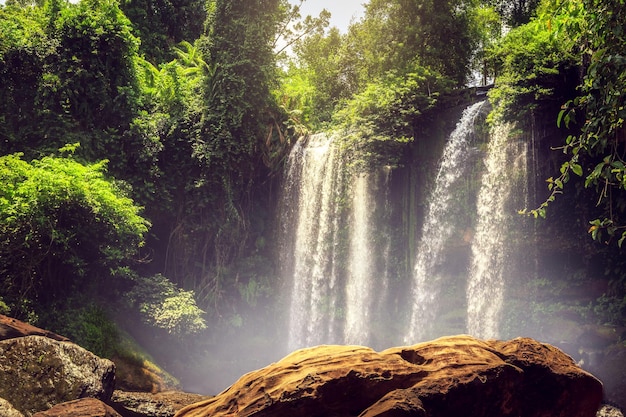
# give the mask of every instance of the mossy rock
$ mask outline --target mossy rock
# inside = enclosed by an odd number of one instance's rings
[[[28,416],[36,412],[46,410],[57,404],[85,397],[91,397],[106,401],[110,398],[114,387],[115,365],[109,360],[100,358],[74,343],[57,341],[43,336],[28,336],[0,341],[0,397],[10,402],[14,408]]]
[[[166,391],[181,388],[177,380],[156,365],[149,361],[144,359],[130,358],[118,356],[114,356],[112,359],[116,366],[116,389],[126,391],[132,391],[154,393]]]

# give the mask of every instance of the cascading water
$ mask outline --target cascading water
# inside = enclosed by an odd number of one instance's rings
[[[386,284],[381,278],[381,264],[385,263],[385,248],[379,249],[375,245],[388,245],[389,237],[375,238],[374,232],[385,228],[377,224],[387,207],[378,203],[377,191],[381,176],[380,172],[354,174],[343,166],[339,148],[331,137],[321,133],[299,141],[292,150],[288,163],[284,196],[283,243],[281,250],[286,279],[290,283],[289,334],[289,350],[324,343],[369,344],[371,328],[370,317]]]
[[[526,173],[526,144],[510,140],[510,126],[501,126],[491,131],[488,147],[483,154],[474,142],[474,124],[484,105],[477,102],[466,109],[446,143],[425,213],[412,276],[407,277],[403,249],[408,245],[398,237],[408,237],[401,207],[410,180],[393,189],[396,205],[391,194],[393,170],[387,168],[357,173],[345,165],[346,157],[336,139],[325,134],[316,134],[297,142],[289,157],[281,201],[281,266],[289,305],[288,346],[290,350],[318,344],[339,343],[374,345],[395,343],[398,338],[409,344],[452,331],[467,331],[479,337],[497,337],[504,296],[504,276],[511,275],[509,254],[511,219],[518,216],[514,212],[528,202],[512,200],[525,196]],[[406,299],[410,300],[410,328],[400,328],[406,311],[401,307]],[[407,283],[413,287],[411,293],[405,295]],[[512,188],[525,192],[509,193]]]
[[[472,249],[472,258],[467,287],[467,329],[470,334],[482,338],[499,338],[499,328],[504,299],[505,277],[507,273],[508,257],[512,252],[512,239],[506,234],[512,229],[515,221],[510,218],[517,215],[512,207],[507,207],[514,185],[518,182],[522,184],[520,196],[527,196],[527,144],[517,142],[509,143],[509,138],[512,128],[511,124],[499,124],[491,131],[481,188],[477,200],[477,218]]]
[[[323,134],[318,134],[297,143],[290,155],[287,179],[290,190],[290,203],[284,206],[295,206],[294,220],[295,236],[291,253],[293,257],[293,287],[291,291],[289,334],[289,349],[320,343],[323,339],[331,342],[336,340],[336,331],[328,314],[336,309],[337,293],[334,289],[337,278],[336,264],[332,261],[336,258],[335,248],[339,237],[338,221],[340,216],[338,204],[338,194],[342,188],[341,177],[337,171],[341,169],[336,150],[331,140]]]
[[[413,278],[412,299],[413,304],[409,329],[405,337],[404,343],[411,344],[424,339],[431,327],[436,314],[436,310],[441,283],[438,267],[444,260],[444,249],[447,242],[456,230],[455,217],[453,213],[453,207],[454,203],[452,189],[463,176],[467,168],[468,141],[474,131],[474,121],[484,103],[480,102],[472,105],[465,110],[461,118],[446,144],[436,177],[434,188],[430,196],[418,246]]]
[[[368,175],[360,175],[355,182],[352,200],[353,204],[350,241],[348,276],[346,286],[346,320],[344,332],[344,342],[351,344],[365,344],[369,336],[369,322],[373,285],[373,273],[374,268],[371,247],[371,213],[369,205],[372,199],[368,185]]]

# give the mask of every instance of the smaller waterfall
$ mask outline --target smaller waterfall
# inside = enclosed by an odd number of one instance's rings
[[[472,246],[472,258],[467,289],[467,328],[469,333],[480,338],[499,338],[499,323],[503,306],[507,260],[511,250],[512,238],[508,232],[513,229],[514,225],[510,218],[517,215],[515,209],[506,205],[517,182],[523,184],[520,189],[522,197],[527,194],[525,188],[527,180],[526,170],[527,146],[513,146],[508,141],[512,128],[511,124],[502,124],[492,129],[481,187],[477,202],[477,221],[475,234]]]
[[[434,188],[428,200],[428,205],[417,250],[417,257],[414,270],[412,294],[413,304],[409,330],[404,339],[405,344],[412,344],[425,338],[428,333],[435,317],[437,300],[440,292],[440,278],[438,274],[438,267],[443,261],[443,248],[455,231],[455,217],[452,211],[454,205],[452,188],[463,176],[467,169],[466,159],[468,151],[468,141],[474,129],[474,121],[481,109],[483,102],[479,102],[465,109],[461,118],[446,144],[435,181]]]

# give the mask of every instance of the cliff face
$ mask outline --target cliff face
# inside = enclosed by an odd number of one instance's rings
[[[602,384],[595,377],[577,367],[572,359],[557,348],[525,338],[503,341],[483,341],[467,336],[454,336],[406,347],[400,347],[378,352],[368,348],[352,346],[322,346],[296,351],[278,362],[244,376],[228,389],[214,398],[186,407],[177,413],[177,417],[214,416],[323,416],[450,416],[537,416],[590,417],[596,415],[602,398]]]

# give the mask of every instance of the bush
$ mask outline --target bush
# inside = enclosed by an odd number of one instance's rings
[[[144,277],[137,278],[133,289],[125,295],[130,305],[139,310],[145,324],[166,330],[168,334],[179,335],[186,335],[196,333],[206,328],[206,321],[202,317],[204,313],[196,304],[193,291],[186,291],[179,288],[160,273],[150,278]]]

